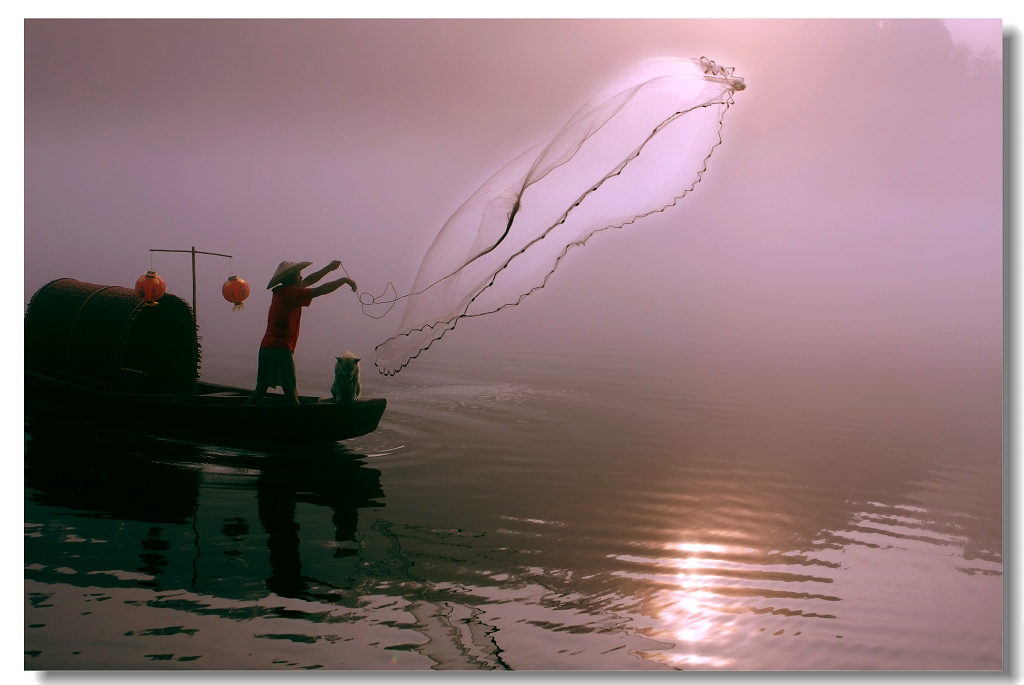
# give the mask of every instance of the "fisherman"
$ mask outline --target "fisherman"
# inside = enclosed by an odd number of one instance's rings
[[[312,299],[332,292],[347,284],[356,292],[357,284],[349,277],[340,278],[315,287],[309,287],[318,282],[327,274],[341,267],[341,261],[335,260],[322,269],[303,278],[300,272],[313,262],[281,262],[266,288],[273,290],[266,333],[262,340],[259,352],[256,388],[247,403],[251,405],[258,404],[269,388],[281,386],[287,403],[299,405],[294,359],[294,352],[300,329],[301,308],[309,305]]]

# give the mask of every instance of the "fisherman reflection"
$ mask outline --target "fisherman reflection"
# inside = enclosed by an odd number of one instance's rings
[[[331,508],[336,548],[334,558],[353,556],[359,552],[353,548],[358,528],[358,509],[369,507],[383,507],[383,492],[380,485],[380,472],[351,459],[353,455],[332,454],[322,459],[299,464],[293,456],[273,457],[262,470],[257,483],[258,515],[267,537],[271,575],[266,580],[267,590],[280,596],[332,601],[335,597],[327,591],[346,587],[345,579],[333,576],[328,579],[313,578],[303,574],[303,566],[300,552],[301,526],[296,517],[297,504],[302,503]]]

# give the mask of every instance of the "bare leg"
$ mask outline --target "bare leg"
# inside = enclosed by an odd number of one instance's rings
[[[250,397],[247,402],[248,405],[255,405],[259,403],[267,392],[269,386],[264,384],[262,385],[257,385],[257,386],[254,392]]]
[[[287,388],[289,387],[282,387],[284,394],[287,403],[298,405],[300,404],[299,399],[297,388],[295,387]]]

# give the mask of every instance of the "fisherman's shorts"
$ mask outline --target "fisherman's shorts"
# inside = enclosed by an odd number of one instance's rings
[[[297,387],[295,366],[293,352],[287,349],[279,348],[261,348],[259,352],[258,363],[257,386],[280,387],[285,390]]]

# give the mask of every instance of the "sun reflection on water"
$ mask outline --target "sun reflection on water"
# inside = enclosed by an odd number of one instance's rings
[[[651,556],[619,555],[617,559],[629,565],[618,574],[644,585],[643,613],[653,620],[645,635],[672,645],[664,651],[647,653],[642,656],[676,667],[722,668],[735,667],[741,654],[755,645],[760,636],[800,636],[806,627],[805,619],[835,619],[835,614],[821,611],[822,602],[836,603],[840,598],[820,590],[833,584],[832,574],[837,564],[795,553],[767,552],[747,546],[696,542],[669,544]],[[809,565],[817,569],[812,573],[806,572]]]
[[[656,569],[652,572],[624,572],[627,576],[651,582],[656,589],[646,608],[661,626],[650,631],[650,637],[673,642],[674,648],[669,652],[649,656],[674,666],[726,667],[732,663],[732,659],[714,655],[714,643],[737,631],[737,615],[749,609],[728,605],[728,599],[720,590],[736,582],[722,574],[746,565],[728,560],[754,550],[711,543],[686,542],[670,545],[659,559],[621,555],[618,559]]]
[[[675,638],[690,645],[690,654],[669,654],[669,661],[677,665],[694,665],[720,667],[728,665],[731,660],[699,654],[700,648],[715,635],[731,632],[735,626],[735,616],[723,613],[717,601],[721,598],[712,588],[720,578],[715,571],[723,565],[722,559],[710,555],[720,555],[737,551],[723,545],[691,542],[675,544],[675,551],[681,553],[669,562],[677,568],[674,577],[676,587],[667,591],[661,598],[660,618],[666,621]]]

